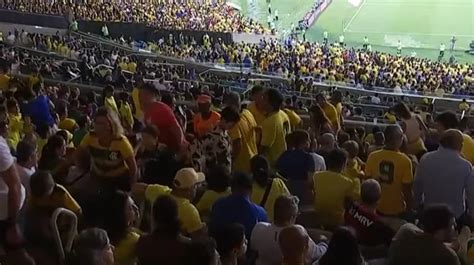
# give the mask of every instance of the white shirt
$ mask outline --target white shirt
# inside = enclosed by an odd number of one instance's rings
[[[340,35],[339,38],[339,42],[342,42],[340,43],[344,42],[344,38],[346,38],[342,35]]]
[[[256,261],[256,265],[281,265],[282,261],[282,256],[278,241],[279,233],[285,227],[278,227],[273,224],[263,222],[259,222],[254,228],[251,235],[251,241],[250,245],[252,249],[258,253],[258,257]],[[305,263],[310,264],[323,256],[327,249],[327,243],[321,243],[317,244],[309,237],[308,246],[308,250]],[[299,225],[296,225],[305,231],[305,228]]]
[[[326,171],[326,166],[324,158],[320,155],[316,153],[312,152],[310,152],[311,157],[312,156],[315,163],[315,168],[314,172]]]
[[[30,188],[30,184],[29,186],[30,181],[30,177],[36,172],[36,170],[33,166],[33,168],[26,168],[22,166],[17,163],[15,163],[18,174],[19,177],[22,184],[25,188],[26,189],[26,193],[29,194]]]
[[[8,194],[9,190],[8,187],[4,181],[3,177],[3,173],[9,169],[14,163],[14,159],[8,146],[5,139],[1,135],[0,138],[0,195],[0,220],[8,220]],[[21,184],[21,203],[20,207],[22,207],[25,199],[25,188]]]

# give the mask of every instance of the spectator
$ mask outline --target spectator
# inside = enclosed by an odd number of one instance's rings
[[[455,113],[447,111],[449,112],[444,112],[435,117],[435,126],[439,134],[440,134],[449,129],[458,129],[459,125],[459,119]],[[474,140],[467,134],[463,133],[463,143],[461,152],[462,156],[472,164],[474,163]]]
[[[229,224],[218,230],[214,237],[215,237],[217,245],[217,250],[220,256],[220,265],[234,265],[238,264],[242,260],[245,255],[247,251],[247,240],[245,236],[245,228],[240,224]]]
[[[78,234],[74,240],[73,247],[69,257],[67,258],[66,265],[80,265],[84,264],[93,265],[115,265],[114,256],[114,249],[110,242],[106,231],[98,228],[91,228],[83,230]]]
[[[72,140],[75,147],[79,147],[81,142],[90,130],[91,122],[90,118],[88,115],[84,115],[79,118],[77,122],[78,128],[73,134],[73,140]]]
[[[264,93],[263,104],[265,111],[267,114],[261,125],[262,129],[262,137],[259,149],[259,154],[264,155],[268,160],[271,166],[275,165],[277,160],[280,156],[287,148],[285,139],[287,134],[290,133],[290,126],[288,117],[281,109],[283,98],[282,94],[277,89],[267,89]]]
[[[460,131],[453,129],[448,129],[442,135],[440,141],[440,146],[438,150],[426,154],[421,160],[416,173],[414,184],[414,191],[415,205],[419,206],[442,203],[448,205],[452,210],[457,220],[457,224],[470,226],[472,222],[472,215],[468,213],[467,209],[474,207],[474,177],[472,173],[472,165],[467,161],[461,157],[460,153],[462,149],[463,141],[463,137]]]
[[[304,230],[304,229],[298,226],[290,226],[283,228],[278,237],[280,248],[282,255],[282,264],[303,264],[305,260],[306,254],[308,250],[308,245],[309,237]]]
[[[169,187],[157,184],[152,184],[148,185],[143,183],[136,184],[133,190],[134,195],[139,199],[144,199],[148,202],[153,203],[160,195],[170,195],[176,202],[178,206],[179,219],[181,223],[181,230],[185,236],[189,236],[192,238],[202,238],[206,233],[206,226],[201,220],[199,213],[195,206],[190,202],[194,200],[197,185],[205,180],[204,174],[198,173],[192,168],[181,168],[176,174],[170,189]]]
[[[104,107],[108,108],[112,111],[119,115],[118,107],[117,106],[114,96],[114,88],[112,85],[108,85],[103,89],[103,93]]]
[[[225,166],[221,165],[216,165],[209,170],[209,174],[206,176],[207,188],[202,196],[196,206],[201,216],[202,217],[206,217],[210,214],[213,204],[219,199],[227,196],[231,194],[230,186],[231,174],[229,170]]]
[[[359,154],[359,146],[357,142],[353,140],[350,140],[343,143],[342,147],[348,154],[348,159],[346,167],[344,170],[343,174],[347,177],[348,177],[355,181],[360,181],[360,180],[365,178],[363,171],[365,164],[358,156]]]
[[[183,265],[187,251],[191,244],[191,240],[181,234],[181,222],[179,221],[178,206],[175,200],[171,196],[163,195],[156,199],[153,205],[153,213],[154,229],[152,233],[148,235],[141,236],[136,245],[136,253],[139,264],[144,265],[164,264],[175,265]]]
[[[330,229],[342,224],[344,219],[344,211],[345,207],[350,201],[358,199],[360,194],[360,186],[354,181],[349,178],[342,175],[342,170],[343,171],[347,162],[347,153],[341,149],[335,149],[328,154],[327,165],[329,171],[318,172],[313,176],[312,181],[314,200],[314,205],[320,219],[321,224],[326,228]]]
[[[134,249],[139,238],[139,235],[131,230],[135,221],[135,215],[134,204],[131,198],[125,193],[121,191],[117,191],[114,193],[105,195],[106,197],[103,206],[102,217],[103,215],[103,226],[110,238],[111,244],[115,247],[114,252],[115,265],[127,265],[135,264],[135,260],[136,258]]]
[[[261,86],[256,85],[258,86],[254,86],[251,90],[250,95],[252,102],[249,104],[248,109],[252,114],[258,126],[261,126],[266,114],[264,98],[265,89]]]
[[[344,227],[339,227],[334,233],[330,241],[326,252],[316,265],[331,265],[335,264],[354,265],[365,265],[367,264],[361,254],[357,240],[354,232],[348,228]]]
[[[137,174],[137,166],[132,147],[128,140],[123,134],[123,129],[116,113],[107,108],[100,108],[95,116],[94,131],[87,134],[81,143],[78,152],[88,152],[92,158],[91,176],[98,181],[102,189],[111,190],[119,190],[130,191],[132,185],[136,182]]]
[[[19,214],[25,199],[25,190],[22,185],[14,164],[14,159],[4,138],[0,135],[0,170],[1,174],[0,183],[0,240],[3,244],[7,257],[15,255],[15,250],[22,249],[23,238],[18,223]]]
[[[252,193],[252,179],[247,175],[243,173],[234,173],[234,174],[231,184],[232,194],[215,202],[212,209],[210,221],[209,223],[211,236],[222,227],[229,224],[237,223],[242,224],[245,228],[245,232],[246,238],[250,238],[251,232],[255,225],[259,222],[268,220],[265,210],[261,207],[251,202],[250,197]]]
[[[318,94],[316,97],[316,101],[317,103],[321,108],[327,117],[331,124],[331,127],[334,132],[338,132],[340,128],[340,117],[336,108],[332,104],[327,101],[326,97],[322,94]]]
[[[335,149],[336,145],[336,143],[334,135],[330,133],[324,133],[318,140],[319,146],[318,151],[317,153],[323,157],[325,161],[326,167],[328,163],[327,158],[330,152],[331,152]]]
[[[199,137],[202,137],[213,130],[219,122],[220,118],[220,114],[216,112],[211,110],[211,97],[207,95],[199,95],[197,99],[197,103],[199,111],[198,113],[194,115],[193,122],[194,133]]]
[[[68,118],[68,109],[67,104],[59,104],[56,109],[56,113],[58,114],[59,118],[58,128],[60,129],[69,131],[70,133],[74,133],[78,128],[76,121],[70,118]]]
[[[312,177],[316,166],[313,157],[307,151],[310,146],[310,138],[308,133],[303,130],[297,130],[290,135],[294,148],[289,149],[281,155],[277,162],[277,168],[279,173],[288,180],[288,184],[290,188],[291,193],[302,199],[306,197],[308,184],[308,179]]]
[[[26,89],[25,94],[25,98],[27,102],[22,108],[23,115],[26,117],[30,117],[32,122],[37,128],[43,124],[51,127],[54,125],[54,121],[53,117],[50,112],[50,108],[51,104],[52,104],[47,96],[43,94],[43,89],[42,84],[37,84],[31,89]]]
[[[381,196],[381,188],[379,183],[376,180],[370,179],[363,182],[361,186],[361,202],[352,202],[345,212],[345,225],[352,227],[355,230],[358,242],[365,246],[373,246],[384,245],[389,246],[394,235],[394,231],[385,224],[381,216],[377,213],[376,209]]]
[[[42,151],[41,157],[39,161],[38,168],[44,171],[50,171],[53,176],[57,182],[61,184],[65,184],[64,179],[67,174],[67,168],[71,165],[65,158],[66,152],[66,143],[62,137],[57,135],[54,135],[49,138],[47,143],[44,147]]]
[[[37,165],[37,156],[36,147],[28,141],[23,140],[18,143],[16,155],[16,168],[19,177],[22,184],[26,190],[26,194],[30,194],[30,177],[35,173]]]
[[[310,112],[311,124],[310,122],[312,135],[313,137],[317,137],[320,135],[327,133],[333,133],[332,123],[326,115],[322,108],[318,105],[315,105],[311,107]]]
[[[31,126],[29,118],[26,123],[23,119],[17,102],[15,99],[8,99],[6,103],[8,114],[8,137],[6,138],[7,142],[12,150],[16,150],[17,146],[21,139],[24,133],[30,132]]]
[[[295,224],[295,222],[299,212],[298,207],[298,199],[295,197],[287,195],[281,195],[276,200],[274,206],[274,212],[275,214],[273,223],[261,222],[257,224],[252,232],[250,246],[257,254],[256,265],[282,264],[282,255],[278,241],[278,236],[282,229],[294,225],[303,229],[303,227]],[[323,255],[327,248],[327,243],[320,243],[316,244],[310,237],[308,243],[308,250],[304,260],[306,264],[311,264],[312,262],[318,260]]]
[[[397,125],[391,125],[386,128],[384,132],[386,141],[384,149],[371,153],[367,160],[365,171],[367,177],[376,179],[381,184],[382,190],[382,194],[379,205],[377,210],[383,215],[395,217],[399,217],[413,209],[413,195],[412,191],[413,173],[411,160],[404,154],[399,151],[403,141],[403,130]]]
[[[232,140],[232,154],[233,160],[232,167],[234,171],[239,171],[247,173],[250,173],[250,159],[257,154],[256,132],[257,128],[257,124],[253,115],[249,110],[241,108],[240,101],[240,95],[235,93],[229,93],[225,98],[228,106],[235,108],[236,110],[240,110],[240,119],[228,132]]]
[[[188,254],[184,257],[186,261],[182,264],[206,265],[219,265],[220,263],[219,255],[216,249],[216,242],[212,239],[204,239],[202,240],[193,240],[190,247],[188,249]]]
[[[315,166],[313,172],[325,171],[326,170],[326,166],[325,162],[324,157],[323,157],[317,153],[318,144],[316,139],[312,139],[310,144],[309,153],[313,158]]]
[[[455,216],[448,206],[444,205],[432,205],[425,208],[421,216],[420,222],[423,230],[412,224],[406,224],[398,231],[390,248],[388,262],[393,265],[461,265],[460,261],[455,251],[445,244],[452,242],[455,237]]]
[[[222,120],[208,133],[199,139],[199,150],[202,154],[205,160],[205,164],[206,168],[211,167],[215,164],[220,164],[226,166],[230,172],[231,171],[232,155],[231,149],[232,147],[231,139],[227,132],[239,121],[240,117],[238,112],[234,108],[230,107],[225,107],[221,112]]]
[[[257,155],[250,160],[252,172],[253,182],[252,192],[251,199],[254,203],[259,205],[265,209],[268,217],[270,221],[273,221],[273,208],[275,201],[279,196],[284,195],[289,195],[290,193],[287,188],[283,180],[272,174],[268,161],[263,156]]]
[[[427,127],[419,116],[411,112],[407,105],[404,103],[400,103],[394,106],[394,111],[398,118],[401,119],[401,125],[404,133],[406,134],[408,142],[408,153],[421,157],[426,151],[422,137],[423,133],[427,131]]]
[[[383,149],[383,148],[385,144],[385,137],[383,133],[384,132],[378,132],[374,133],[374,143],[369,146],[367,150],[367,154],[371,154],[373,152]]]
[[[147,125],[153,125],[158,129],[160,136],[159,140],[174,152],[181,151],[185,143],[184,134],[172,110],[165,104],[157,100],[157,97],[160,91],[150,84],[145,84],[140,87],[139,94],[140,106],[144,114],[144,119]]]

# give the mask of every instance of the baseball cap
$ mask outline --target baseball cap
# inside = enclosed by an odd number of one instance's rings
[[[199,95],[197,98],[197,102],[198,104],[202,104],[211,103],[211,97],[207,95]]]
[[[192,168],[181,168],[176,174],[173,183],[174,187],[180,189],[184,189],[193,187],[195,184],[206,181],[205,180],[205,175],[201,172],[197,172]]]

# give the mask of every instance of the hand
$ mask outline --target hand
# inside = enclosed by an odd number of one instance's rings
[[[21,244],[23,240],[21,232],[19,228],[18,224],[14,224],[7,228],[6,235],[6,241],[8,245],[12,246],[16,246]]]

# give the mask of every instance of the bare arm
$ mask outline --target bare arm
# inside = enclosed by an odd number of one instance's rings
[[[3,179],[9,190],[8,195],[8,213],[9,219],[12,223],[16,223],[17,218],[20,210],[21,204],[21,184],[16,168],[13,163],[3,174]]]

